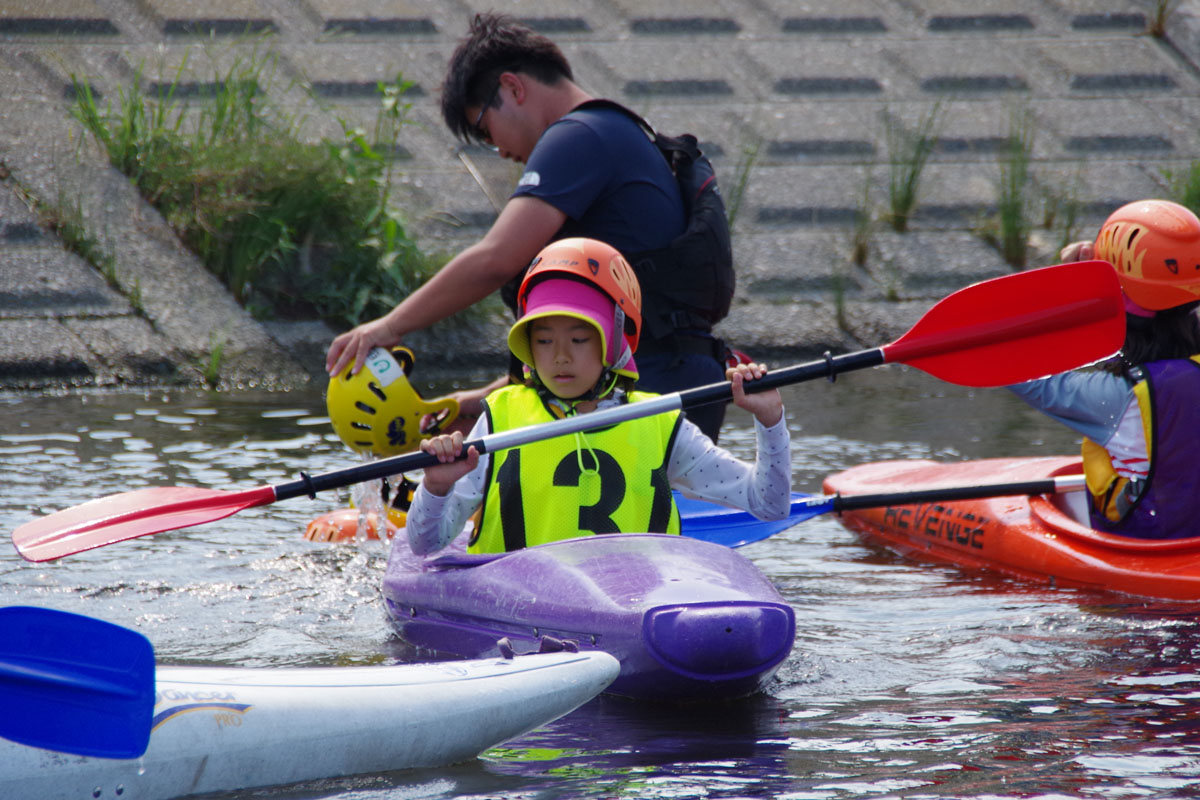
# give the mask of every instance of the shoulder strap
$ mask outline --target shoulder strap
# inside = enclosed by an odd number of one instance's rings
[[[695,136],[686,133],[678,136],[668,136],[657,132],[649,122],[628,107],[609,99],[600,98],[586,101],[571,110],[604,109],[620,111],[635,121],[656,145],[668,161],[673,171],[677,171],[681,159],[685,159],[689,162],[699,159],[702,154]]]
[[[652,140],[656,138],[657,134],[653,127],[641,116],[627,107],[615,101],[602,98],[587,100],[576,107],[571,111],[595,109],[604,109],[620,111],[638,123]]]

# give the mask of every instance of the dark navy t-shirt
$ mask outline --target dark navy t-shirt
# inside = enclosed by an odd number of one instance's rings
[[[574,110],[547,128],[533,149],[513,197],[534,196],[563,211],[569,218],[555,237],[583,236],[604,241],[627,255],[665,246],[684,231],[685,219],[677,183],[665,159],[635,121],[620,111],[609,109]]]

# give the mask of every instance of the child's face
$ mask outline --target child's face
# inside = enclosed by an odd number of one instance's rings
[[[603,369],[600,335],[593,326],[576,318],[563,315],[555,315],[536,320],[529,325],[530,344],[536,372],[544,385],[559,398],[568,399],[578,397],[592,389],[600,379]]]

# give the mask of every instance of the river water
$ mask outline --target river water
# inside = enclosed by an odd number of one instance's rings
[[[742,550],[774,581],[797,614],[797,645],[766,694],[727,706],[675,710],[604,698],[462,766],[347,778],[221,797],[439,800],[445,798],[781,798],[796,800],[860,798],[1190,798],[1200,795],[1200,637],[1194,606],[1036,587],[907,560],[863,543],[831,517],[819,517]],[[306,522],[348,500],[329,493],[244,511],[220,522],[112,545],[48,564],[26,563],[10,548],[0,556],[4,601],[79,612],[138,629],[153,641],[160,663],[274,665],[389,664],[408,652],[392,634],[378,593],[387,553],[379,543],[329,545],[302,539]],[[239,489],[291,481],[300,473],[334,470],[358,461],[331,434],[320,390],[284,394],[170,392],[0,396],[0,526],[6,533],[33,516],[134,487],[179,485]],[[888,367],[784,390],[793,433],[794,488],[819,492],[822,476],[862,462],[915,457],[955,460],[987,456],[1063,454],[1077,450],[1075,438],[1000,390],[952,387],[905,367]],[[741,455],[751,455],[754,440],[746,416],[732,409],[722,443]],[[429,397],[453,384],[449,380],[420,388]]]

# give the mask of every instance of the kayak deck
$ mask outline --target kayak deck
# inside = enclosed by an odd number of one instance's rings
[[[746,558],[726,547],[685,537],[650,534],[620,534],[572,539],[497,555],[470,555],[458,551],[426,560],[411,554],[402,536],[395,539],[382,590],[399,635],[416,647],[470,658],[497,653],[497,640],[506,637],[517,652],[538,650],[547,639],[563,640],[582,650],[605,650],[621,661],[621,673],[607,691],[638,699],[674,702],[708,701],[741,697],[761,691],[790,652],[795,636],[794,613],[765,576]]]
[[[1173,540],[1151,541],[1100,533],[1079,520],[1084,494],[1079,492],[1049,496],[987,498],[845,511],[840,517],[845,526],[906,556],[949,563],[1052,586],[1075,587],[1165,599],[1200,600],[1200,536]],[[1039,479],[1082,472],[1079,457],[1061,457],[989,459],[955,463],[939,463],[926,460],[878,462],[861,465],[826,478],[824,490],[848,495]]]
[[[616,677],[620,665],[605,653],[552,653],[514,658],[372,667],[292,668],[158,667],[156,678],[156,698],[149,747],[141,758],[117,759],[74,756],[0,740],[0,797],[26,797],[47,800],[100,797],[127,800],[163,800],[192,794],[237,790],[416,767],[439,766],[471,759],[484,750],[562,716],[593,698]]]

